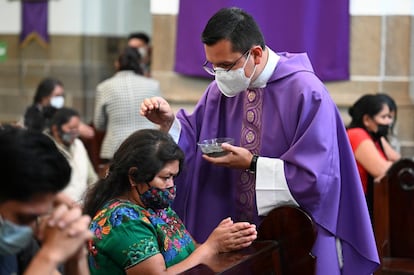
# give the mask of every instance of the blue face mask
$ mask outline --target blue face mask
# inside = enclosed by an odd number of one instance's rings
[[[79,135],[77,132],[73,131],[67,132],[62,131],[64,130],[60,130],[60,137],[64,145],[69,146],[70,146]]]
[[[29,226],[24,226],[18,225],[3,219],[0,215],[0,255],[12,255],[16,254],[21,251],[28,246],[32,238],[33,232],[32,228]]]

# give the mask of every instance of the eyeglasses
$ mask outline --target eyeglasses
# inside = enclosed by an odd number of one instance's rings
[[[221,68],[215,69],[213,65],[213,64],[206,60],[203,64],[203,69],[209,74],[214,76],[215,74],[216,76],[216,71],[219,69],[223,70],[227,72],[231,70],[238,62],[239,60],[247,54],[249,53],[250,49],[247,50],[247,51],[238,58],[237,57],[236,61],[231,64],[225,67],[229,67],[227,68]]]

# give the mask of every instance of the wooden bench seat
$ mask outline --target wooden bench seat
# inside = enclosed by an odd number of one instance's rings
[[[258,239],[253,243],[251,247],[235,252],[223,253],[216,256],[211,264],[207,265],[198,265],[186,271],[182,274],[190,275],[194,274],[201,275],[221,274],[230,275],[252,274],[271,275],[314,275],[316,259],[309,253],[316,239],[316,228],[311,218],[301,208],[290,206],[282,206],[274,209],[264,218],[258,229]]]
[[[410,159],[402,159],[392,165],[383,179],[378,183],[374,183],[374,199],[373,203],[374,207],[373,224],[377,246],[381,262],[381,266],[375,274],[380,275],[414,274],[414,162]]]

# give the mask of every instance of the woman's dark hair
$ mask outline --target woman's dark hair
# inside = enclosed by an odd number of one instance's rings
[[[363,122],[363,117],[366,115],[373,118],[376,115],[383,109],[386,104],[378,95],[372,94],[366,94],[361,97],[349,108],[348,112],[352,119],[348,127],[349,128],[362,128],[366,129],[366,128]]]
[[[43,98],[47,97],[51,95],[56,86],[60,86],[63,87],[63,83],[57,79],[53,78],[46,78],[41,81],[37,87],[34,97],[33,102],[35,104],[37,104],[41,102]]]
[[[125,70],[131,70],[135,72],[136,74],[143,75],[143,71],[141,63],[141,56],[136,48],[128,47],[126,47],[121,53],[118,58],[119,68],[120,71]]]
[[[243,53],[250,49],[253,45],[260,45],[262,49],[265,49],[265,43],[263,35],[259,27],[251,15],[250,15],[241,9],[236,7],[224,8],[220,10],[210,18],[201,36],[202,43],[210,46],[215,44],[219,41],[223,39],[229,40],[231,42],[233,51]]]
[[[141,184],[149,183],[155,176],[167,163],[175,160],[179,160],[179,167],[181,171],[184,159],[184,153],[171,137],[171,136],[158,130],[149,129],[137,130],[132,134],[123,142],[115,153],[110,165],[108,174],[105,178],[101,179],[88,189],[84,201],[84,212],[93,217],[102,206],[111,199],[118,197],[127,193],[131,188],[129,180],[130,175],[136,183]],[[132,173],[130,173],[130,168],[138,168]]]
[[[52,117],[50,123],[49,127],[50,131],[53,125],[57,126],[58,129],[61,129],[62,125],[63,125],[69,122],[72,117],[80,117],[79,113],[75,110],[70,108],[65,107],[61,107],[63,108],[58,109]]]
[[[2,177],[0,184],[1,188],[0,197],[0,202],[10,200],[27,201],[37,194],[56,193],[64,189],[70,180],[71,169],[66,159],[58,150],[53,141],[42,133],[14,127],[9,125],[0,126],[0,173]]]

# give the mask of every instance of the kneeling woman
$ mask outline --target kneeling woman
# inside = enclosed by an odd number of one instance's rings
[[[106,177],[100,180],[88,190],[85,200],[84,211],[93,217],[90,227],[95,237],[89,242],[89,259],[91,274],[176,274],[184,271],[200,263],[207,263],[214,254],[240,249],[249,246],[256,238],[257,234],[255,225],[245,222],[234,223],[230,218],[226,218],[220,223],[203,244],[197,245],[180,219],[170,206],[175,197],[174,177],[178,175],[184,159],[184,154],[178,146],[169,135],[157,130],[146,129],[135,132],[124,141],[115,154]]]

